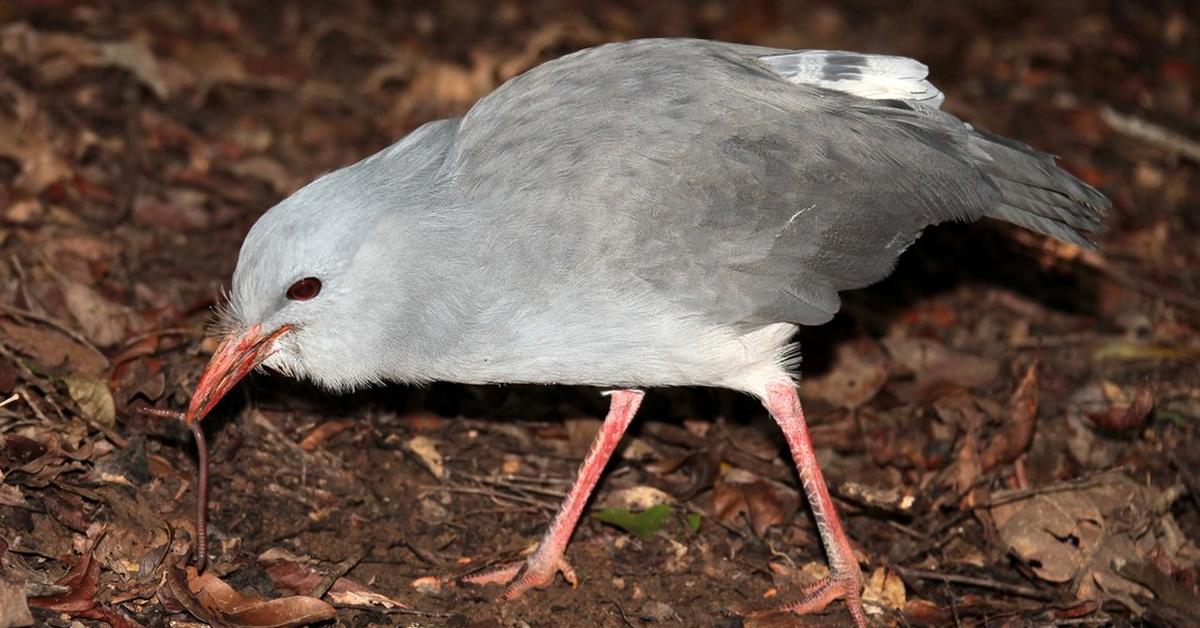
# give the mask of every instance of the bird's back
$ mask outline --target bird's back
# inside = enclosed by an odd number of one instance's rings
[[[819,52],[800,53],[698,40],[641,40],[597,47],[547,63],[513,79],[476,104],[463,119],[441,173],[458,204],[470,209],[473,224],[522,263],[638,283],[692,314],[724,324],[754,326],[784,321],[805,324],[823,324],[839,309],[838,292],[881,280],[925,226],[992,215],[1081,245],[1100,224],[1106,199],[1053,164],[1052,159],[1023,145],[982,132],[935,108],[941,95],[917,73],[925,67],[908,59]]]

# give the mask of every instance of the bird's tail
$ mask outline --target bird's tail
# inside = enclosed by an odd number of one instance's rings
[[[1100,192],[1060,168],[1051,156],[1037,151],[1024,144],[974,128],[971,147],[979,159],[979,164],[989,181],[1000,193],[1001,203],[987,212],[988,216],[1016,224],[1047,235],[1091,249],[1096,247],[1091,236],[1101,231],[1105,214],[1111,203]]]

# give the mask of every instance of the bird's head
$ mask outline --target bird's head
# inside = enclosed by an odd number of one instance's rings
[[[311,379],[330,388],[349,388],[378,378],[365,367],[382,343],[371,335],[387,325],[374,319],[382,308],[372,307],[388,279],[387,265],[380,263],[379,237],[379,216],[361,194],[352,193],[355,181],[341,170],[317,180],[265,213],[249,232],[241,248],[228,301],[223,305],[218,328],[223,340],[200,376],[186,415],[188,422],[201,420],[237,382],[261,365],[294,377]]]

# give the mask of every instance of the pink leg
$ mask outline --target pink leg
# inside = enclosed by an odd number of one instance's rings
[[[489,571],[465,578],[466,581],[479,584],[512,582],[503,595],[504,599],[515,599],[531,588],[542,588],[553,582],[555,574],[561,571],[565,579],[574,586],[578,583],[574,571],[564,559],[565,549],[581,514],[603,470],[639,407],[645,392],[635,390],[611,391],[610,409],[580,468],[576,479],[534,555],[524,562],[501,566]]]
[[[843,597],[856,625],[862,628],[868,625],[861,600],[863,578],[830,496],[816,457],[794,384],[788,380],[768,387],[765,405],[782,430],[788,443],[827,555],[831,574],[827,578],[804,589],[801,600],[784,608],[798,614],[819,612],[835,599]]]

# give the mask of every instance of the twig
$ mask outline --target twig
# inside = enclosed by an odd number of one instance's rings
[[[406,548],[415,556],[422,561],[429,565],[437,566],[442,564],[443,561],[441,561],[423,549],[418,547],[405,538],[400,541],[400,544]]]
[[[120,168],[123,185],[116,216],[108,221],[110,226],[121,224],[132,214],[141,186],[140,170],[142,159],[141,133],[139,129],[140,103],[140,85],[130,77],[125,87],[125,108],[124,133],[125,145]]]
[[[561,499],[565,499],[566,493],[533,486],[516,484],[510,482],[505,478],[498,478],[469,474],[465,474],[466,478],[484,485],[494,487],[508,489],[519,494],[531,493],[532,494]]]
[[[370,552],[374,546],[367,546],[360,549],[342,561],[338,563],[332,571],[324,576],[320,582],[313,589],[309,595],[314,598],[320,599],[324,596],[338,579],[343,577],[358,565]]]
[[[122,449],[126,448],[128,444],[128,440],[112,428],[104,425],[93,419],[86,419],[88,425],[100,433],[118,449]]]
[[[423,491],[435,491],[444,490],[457,493],[483,495],[499,501],[506,500],[538,507],[538,508],[552,512],[556,511],[557,505],[548,504],[538,500],[518,495],[505,494],[491,489],[457,486],[431,485],[424,485],[417,487]]]
[[[1172,130],[1140,118],[1118,112],[1107,106],[1103,106],[1098,110],[1102,120],[1117,132],[1145,142],[1200,163],[1200,143]]]
[[[1086,265],[1100,272],[1122,286],[1148,295],[1174,305],[1196,311],[1200,311],[1200,300],[1181,291],[1165,287],[1147,279],[1138,278],[1122,269],[1115,266],[1093,251],[1084,251],[1079,258]]]
[[[49,419],[34,401],[27,388],[26,387],[22,387],[15,390],[16,393],[21,395],[22,398],[31,409],[36,417],[42,422],[48,424],[52,422]]]
[[[631,623],[628,617],[623,609],[617,601],[613,600],[608,600],[616,609],[621,620],[623,624],[629,628],[635,628],[634,624]]]
[[[905,576],[930,580],[940,580],[947,583],[967,585],[999,591],[1022,597],[1046,601],[1054,601],[1059,598],[1053,594],[1031,587],[1011,584],[987,578],[983,578],[896,566],[892,566],[894,570]]]
[[[1126,467],[1115,467],[1093,473],[1080,478],[1053,485],[1043,486],[1013,492],[974,506],[974,510],[994,508],[996,506],[1023,500],[1037,495],[1073,491],[1086,488],[1090,488],[1101,485],[1100,481],[1104,476],[1114,473],[1126,472]]]
[[[129,337],[121,345],[122,350],[126,349],[147,338],[154,336],[199,336],[204,334],[203,330],[198,330],[194,328],[176,327],[151,330],[139,333]]]
[[[332,606],[340,609],[357,610],[385,614],[395,614],[412,615],[436,618],[448,618],[454,615],[441,612],[399,607],[386,608],[381,606],[362,604],[333,603]]]

